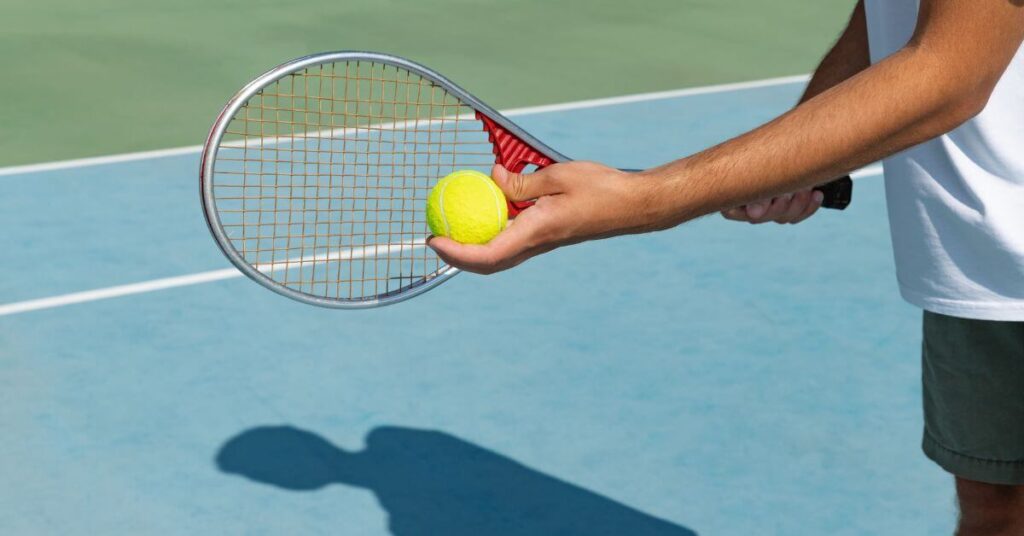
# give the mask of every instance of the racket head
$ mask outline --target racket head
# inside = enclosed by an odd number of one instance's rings
[[[312,55],[289,61],[257,77],[228,101],[212,127],[202,153],[200,176],[202,209],[211,233],[223,253],[242,273],[270,290],[304,303],[331,308],[358,309],[393,304],[424,293],[459,273],[426,247],[425,200],[435,182],[456,169],[475,169],[487,173],[496,161],[511,168],[565,161],[565,157],[540,142],[484,103],[435,71],[401,57],[371,52],[342,51]]]

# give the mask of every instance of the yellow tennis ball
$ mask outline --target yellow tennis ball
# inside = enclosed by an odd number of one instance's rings
[[[472,170],[460,170],[452,173],[440,180],[428,195],[426,211],[428,225],[433,235],[447,237],[461,243],[486,244],[507,226],[508,216],[507,202],[503,193],[490,177],[480,172]]]

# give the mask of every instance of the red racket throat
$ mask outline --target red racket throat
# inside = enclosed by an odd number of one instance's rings
[[[554,160],[535,149],[511,132],[478,110],[475,115],[484,125],[489,140],[492,144],[497,163],[514,173],[520,173],[529,165],[535,165],[538,169],[553,164]],[[509,217],[514,217],[527,208],[533,205],[533,201],[521,201],[515,202],[510,200],[508,203]]]

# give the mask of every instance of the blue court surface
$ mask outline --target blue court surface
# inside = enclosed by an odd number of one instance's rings
[[[955,520],[951,479],[920,454],[919,313],[897,297],[880,176],[858,179],[853,204],[845,213],[824,212],[800,226],[749,226],[712,216],[667,232],[590,243],[558,251],[490,278],[463,274],[419,299],[372,311],[324,310],[292,302],[234,274],[210,237],[200,212],[196,151],[181,154],[1,175],[0,219],[4,240],[0,287],[0,535],[58,534],[631,535],[873,534],[914,535],[949,533]],[[513,120],[566,154],[627,167],[651,166],[699,150],[770,118],[794,103],[803,82],[782,81],[652,99],[518,114]]]

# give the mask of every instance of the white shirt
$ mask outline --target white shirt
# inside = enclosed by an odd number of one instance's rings
[[[883,163],[892,240],[900,289],[906,301],[930,311],[963,318],[1024,321],[1024,47],[1016,55],[996,87],[986,108],[977,116],[951,132],[886,159]],[[872,62],[877,62],[903,47],[915,30],[918,0],[865,0]]]

